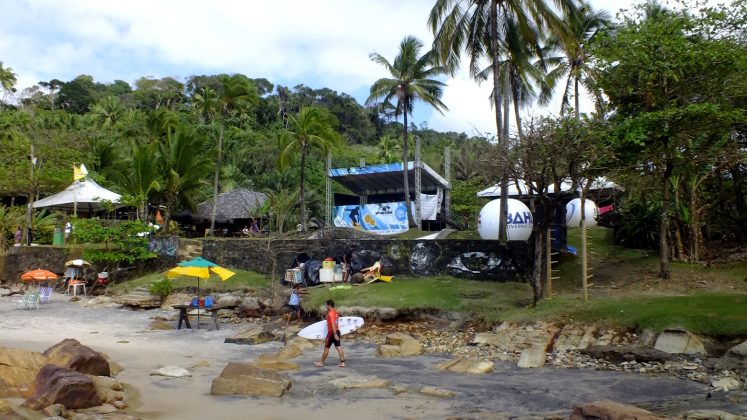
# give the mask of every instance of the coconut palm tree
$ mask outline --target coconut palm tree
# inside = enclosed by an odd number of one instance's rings
[[[507,80],[501,78],[501,58],[511,39],[520,40],[540,54],[540,33],[547,32],[556,34],[562,39],[568,39],[568,30],[560,17],[555,10],[560,10],[566,17],[574,13],[577,0],[553,0],[555,8],[546,0],[436,0],[429,16],[428,23],[434,35],[434,49],[440,62],[453,73],[460,66],[461,56],[465,51],[469,59],[469,74],[479,80],[482,62],[486,60],[491,64],[492,86],[491,100],[495,111],[496,133],[500,145],[506,154],[508,145],[503,114],[505,106],[504,97],[510,90]],[[506,242],[507,190],[507,174],[504,170],[501,176],[502,195],[499,238],[502,244]]]
[[[397,154],[401,151],[401,146],[396,139],[390,136],[386,135],[379,138],[378,148],[377,159],[384,163],[390,163],[394,162],[397,158]]]
[[[165,218],[165,224],[168,229],[169,221],[177,204],[180,203],[194,209],[203,189],[206,185],[204,178],[211,170],[211,160],[206,157],[207,141],[204,136],[196,132],[194,128],[186,125],[179,125],[173,133],[166,136],[164,140],[158,144],[159,148],[159,165],[162,176],[162,191],[166,207]]]
[[[570,105],[570,96],[574,96],[574,108],[576,119],[580,120],[579,102],[580,84],[592,95],[599,110],[603,102],[601,90],[594,85],[594,69],[590,66],[585,48],[595,35],[608,26],[610,22],[610,15],[604,11],[594,10],[589,4],[580,4],[574,16],[568,19],[568,24],[573,38],[564,40],[556,36],[552,36],[548,39],[547,46],[561,53],[560,55],[546,59],[547,64],[553,68],[546,75],[548,85],[552,88],[556,87],[562,79],[565,79],[565,87],[563,93],[561,107],[561,115],[565,114]]]
[[[231,76],[224,75],[219,78],[221,90],[217,91],[209,87],[203,87],[194,97],[194,105],[203,123],[211,123],[217,120],[220,124],[219,137],[217,143],[217,156],[214,175],[213,195],[214,199],[211,214],[210,234],[214,235],[215,219],[217,208],[217,198],[219,191],[220,168],[221,164],[223,139],[226,119],[232,115],[244,115],[251,107],[256,106],[259,100],[255,86],[245,75],[236,74]]]
[[[395,117],[403,116],[403,138],[402,145],[403,179],[406,206],[409,210],[411,206],[408,173],[408,114],[412,114],[415,102],[419,100],[429,105],[441,113],[449,108],[441,101],[443,88],[446,84],[434,78],[446,73],[447,69],[435,63],[435,55],[432,50],[420,55],[423,45],[421,41],[412,36],[407,36],[401,41],[397,55],[392,63],[378,53],[370,53],[370,59],[385,68],[389,74],[389,78],[382,78],[376,81],[371,87],[369,97],[365,104],[370,105],[380,102],[393,104],[395,108]],[[407,211],[409,227],[416,227],[411,212]]]
[[[121,192],[132,197],[137,205],[139,217],[144,221],[148,221],[148,203],[153,194],[161,189],[161,180],[162,174],[159,170],[160,157],[158,153],[157,144],[153,143],[139,144],[133,140],[125,152],[123,158],[115,163],[114,167],[107,171],[107,175],[119,186]]]
[[[3,63],[4,62],[0,61],[0,87],[6,92],[15,92],[15,85],[17,81],[16,76],[11,67],[4,67]]]
[[[289,117],[287,131],[283,134],[282,141],[284,146],[280,155],[280,169],[287,169],[299,154],[300,156],[300,192],[299,196],[300,208],[300,220],[302,231],[306,231],[306,210],[305,171],[306,159],[310,151],[316,149],[324,156],[339,143],[339,136],[334,129],[335,122],[334,117],[325,110],[318,107],[306,107],[301,109],[298,115]]]
[[[127,111],[118,98],[111,96],[107,96],[94,106],[91,111],[92,116],[97,125],[102,128],[115,126],[117,122],[121,120]]]

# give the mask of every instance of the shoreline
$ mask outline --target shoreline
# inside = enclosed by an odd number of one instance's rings
[[[171,419],[240,418],[250,410],[254,418],[282,419],[289,418],[320,419],[355,418],[441,418],[458,415],[474,418],[499,418],[511,415],[528,416],[569,415],[574,405],[608,398],[619,402],[657,409],[665,408],[677,410],[697,403],[704,407],[708,387],[692,381],[637,373],[561,368],[549,366],[533,369],[518,369],[514,363],[496,360],[494,372],[480,375],[436,371],[432,366],[451,357],[447,354],[435,353],[405,358],[386,359],[375,356],[375,345],[356,340],[344,342],[348,368],[336,368],[336,353],[332,350],[327,368],[319,369],[312,365],[322,351],[320,343],[292,361],[299,364],[299,370],[287,372],[294,385],[282,398],[222,397],[210,395],[210,384],[228,362],[251,362],[258,354],[276,352],[283,344],[277,341],[256,345],[223,344],[223,339],[250,325],[224,323],[220,331],[196,330],[147,330],[154,316],[173,315],[171,311],[154,310],[146,311],[84,306],[85,300],[69,303],[64,296],[55,295],[50,303],[37,311],[14,310],[12,299],[0,298],[0,345],[41,351],[65,338],[74,338],[95,350],[104,352],[125,368],[116,379],[133,387],[140,394],[129,401],[128,413],[147,419]],[[331,381],[341,378],[363,378],[372,376],[384,379],[406,391],[398,395],[389,388],[342,390],[331,385]],[[189,369],[193,376],[185,378],[169,378],[149,376],[151,371],[164,365],[175,365]],[[455,398],[439,398],[418,393],[421,386],[433,386],[456,392]],[[742,404],[741,411],[747,411],[747,405]]]

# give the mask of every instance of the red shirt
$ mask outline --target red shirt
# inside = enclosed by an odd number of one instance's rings
[[[338,329],[337,325],[339,317],[339,316],[335,309],[334,308],[330,308],[327,313],[327,321],[328,333],[335,333]]]

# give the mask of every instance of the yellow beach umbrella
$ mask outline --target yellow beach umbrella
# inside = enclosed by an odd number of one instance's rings
[[[167,271],[166,276],[170,279],[181,276],[191,276],[197,278],[197,295],[199,301],[200,289],[200,279],[206,279],[210,278],[211,274],[216,274],[222,281],[226,281],[235,274],[234,272],[219,266],[212,262],[199,257],[178,263],[176,267]],[[198,309],[198,320],[197,324],[199,329],[199,306]]]

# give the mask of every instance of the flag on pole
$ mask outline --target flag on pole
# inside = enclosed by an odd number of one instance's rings
[[[74,170],[73,179],[74,181],[78,180],[83,179],[87,176],[88,173],[86,168],[84,164],[79,165],[81,166],[75,165],[74,166]]]

